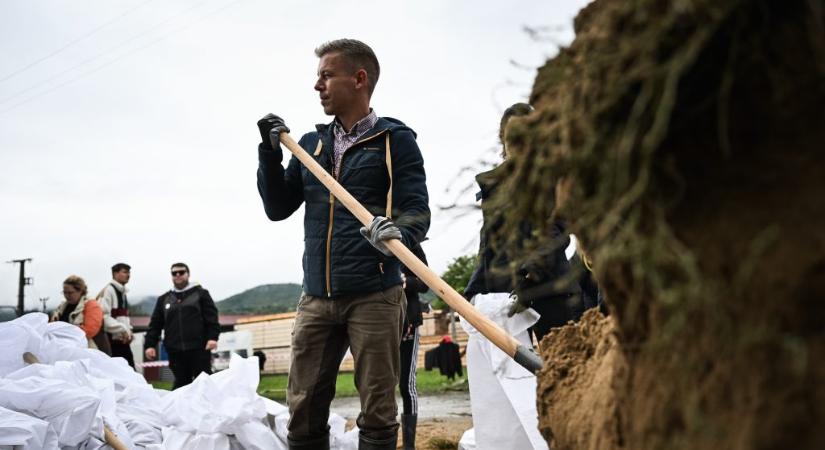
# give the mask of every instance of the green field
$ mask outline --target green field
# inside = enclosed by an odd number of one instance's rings
[[[466,379],[466,369],[464,377],[458,377],[453,381],[448,380],[445,376],[440,375],[437,370],[427,371],[422,369],[417,371],[417,386],[419,394],[429,394],[450,391],[464,391],[468,390]],[[274,400],[283,402],[286,398],[287,375],[263,375],[258,387],[258,393],[263,396]],[[352,372],[341,372],[338,377],[336,385],[336,397],[357,396]],[[167,390],[171,389],[172,382],[151,382],[155,388]]]

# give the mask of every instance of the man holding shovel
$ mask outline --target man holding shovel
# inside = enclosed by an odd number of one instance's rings
[[[371,48],[357,40],[343,39],[322,44],[314,53],[320,58],[315,86],[325,113],[335,117],[331,123],[318,126],[300,139],[299,144],[376,218],[365,228],[295,156],[282,168],[283,153],[278,138],[280,133],[289,131],[282,119],[270,113],[258,122],[262,142],[259,146],[258,188],[268,217],[276,222],[287,218],[306,202],[303,294],[298,305],[292,340],[292,356],[287,394],[290,413],[288,442],[292,449],[325,449],[329,444],[327,420],[340,364],[348,346],[354,358],[355,382],[362,403],[358,420],[360,449],[396,449],[397,432],[395,393],[400,371],[399,348],[405,303],[399,262],[382,242],[389,239],[398,239],[410,249],[426,236],[430,216],[423,160],[415,140],[415,133],[398,120],[377,116],[369,104],[379,73],[379,64]]]

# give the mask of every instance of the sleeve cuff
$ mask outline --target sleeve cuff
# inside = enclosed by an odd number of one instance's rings
[[[262,142],[258,147],[259,162],[264,165],[268,165],[281,164],[283,160],[283,153],[281,149],[272,150],[264,147]]]

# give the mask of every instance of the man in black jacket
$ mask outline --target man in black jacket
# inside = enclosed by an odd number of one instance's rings
[[[197,284],[189,284],[189,267],[183,263],[176,263],[171,266],[171,272],[174,288],[159,297],[156,303],[144,341],[145,356],[148,361],[157,358],[156,348],[162,331],[164,332],[163,342],[169,357],[169,366],[174,375],[174,389],[190,384],[202,371],[211,374],[211,351],[216,348],[220,330],[217,308],[208,291]]]
[[[340,363],[349,346],[354,359],[355,381],[361,401],[361,413],[358,418],[360,449],[396,449],[398,423],[394,392],[399,379],[399,344],[405,305],[399,262],[383,244],[384,239],[398,239],[410,249],[425,236],[429,226],[428,198],[423,160],[412,130],[396,119],[378,117],[369,104],[379,73],[378,61],[371,48],[359,41],[343,39],[325,43],[314,52],[320,58],[316,86],[325,113],[335,119],[300,138],[299,143],[315,160],[377,218],[366,228],[293,156],[285,170],[282,166],[283,152],[279,144],[279,133],[289,131],[282,119],[270,113],[258,122],[262,141],[259,147],[258,187],[267,216],[273,221],[285,220],[305,202],[304,232],[303,281],[304,296],[299,300],[292,340],[292,354],[287,393],[290,416],[288,436],[290,448],[328,448],[328,416]]]

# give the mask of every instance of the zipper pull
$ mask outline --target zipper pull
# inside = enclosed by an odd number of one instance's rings
[[[384,273],[383,263],[379,263],[379,270],[381,274],[385,274]]]

